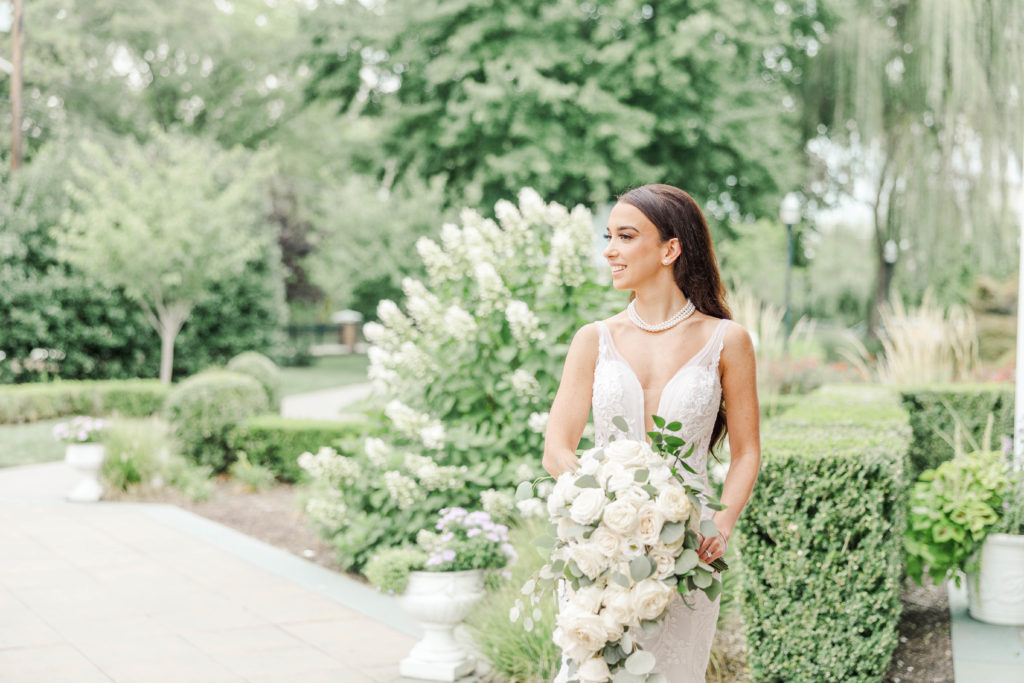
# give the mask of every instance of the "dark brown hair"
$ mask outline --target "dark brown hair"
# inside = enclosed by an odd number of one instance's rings
[[[674,280],[679,288],[701,313],[717,318],[732,319],[732,314],[725,300],[726,294],[717,265],[709,229],[699,206],[691,196],[679,188],[663,184],[650,184],[630,190],[618,197],[619,202],[631,205],[641,211],[656,227],[663,242],[675,238],[680,242],[681,254],[673,265]],[[714,449],[720,442],[726,433],[725,407],[723,402],[719,408],[709,447]]]

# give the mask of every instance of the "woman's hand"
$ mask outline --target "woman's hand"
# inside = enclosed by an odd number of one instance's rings
[[[727,536],[721,531],[716,537],[705,537],[699,534],[700,543],[698,551],[699,560],[706,564],[710,563],[724,555],[727,548],[728,540]]]
[[[562,473],[574,471],[579,468],[579,460],[574,451],[557,451],[554,455],[551,461],[546,461],[544,464],[546,470],[557,480]]]

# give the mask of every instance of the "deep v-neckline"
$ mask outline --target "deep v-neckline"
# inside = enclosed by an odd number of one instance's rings
[[[662,402],[669,387],[693,362],[704,354],[716,337],[719,329],[726,319],[719,320],[714,330],[702,347],[673,373],[664,385],[659,395],[655,414],[662,416]],[[628,370],[630,375],[640,390],[644,424],[644,432],[646,432],[647,406],[644,387],[631,364],[619,350],[616,345],[610,329],[606,323],[602,321],[606,331],[610,348]]]

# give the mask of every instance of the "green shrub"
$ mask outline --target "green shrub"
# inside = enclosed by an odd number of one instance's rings
[[[234,453],[230,446],[232,431],[248,417],[268,411],[269,401],[260,383],[247,375],[221,370],[211,370],[194,376],[178,384],[167,397],[166,410],[172,433],[181,445],[183,454],[196,464],[210,466],[214,473],[223,472],[234,459]]]
[[[509,614],[517,599],[522,599],[521,588],[528,578],[544,564],[545,560],[531,541],[543,532],[546,522],[536,519],[531,519],[511,532],[511,541],[519,557],[518,561],[509,567],[510,577],[498,581],[488,593],[487,599],[477,603],[467,621],[475,644],[490,663],[500,680],[533,683],[552,680],[561,665],[561,653],[552,640],[557,603],[553,600],[543,600],[539,606],[540,613],[527,615],[534,620],[534,628],[528,632],[524,630],[521,619],[516,623],[511,622]]]
[[[1001,447],[1001,437],[1013,434],[1014,410],[1014,388],[1012,384],[988,384],[935,386],[905,389],[901,390],[901,398],[909,414],[913,438],[909,451],[910,475],[912,480],[928,469],[934,469],[943,462],[952,458],[958,433],[963,435],[967,451],[987,448],[983,441],[990,414],[994,417],[992,433],[993,442],[989,447],[997,449]]]
[[[316,452],[320,447],[359,437],[367,433],[372,427],[371,423],[361,422],[320,421],[286,418],[271,414],[249,417],[232,432],[230,444],[232,450],[245,452],[250,463],[268,468],[282,480],[292,482],[299,480],[302,472],[297,462],[298,456],[304,452]]]
[[[225,369],[248,375],[260,382],[267,394],[272,410],[279,411],[281,403],[281,377],[279,368],[271,359],[260,353],[252,351],[248,351],[234,357],[228,363]]]
[[[266,490],[272,487],[276,481],[275,473],[268,468],[251,463],[244,452],[239,452],[235,461],[230,465],[229,470],[231,477],[244,485],[251,490],[257,492]]]
[[[873,387],[855,388],[827,388],[767,425],[762,440],[763,461],[757,484],[739,522],[744,566],[742,607],[747,630],[750,669],[756,680],[791,683],[827,681],[880,681],[887,670],[897,642],[901,606],[899,598],[903,571],[903,538],[906,528],[906,493],[905,456],[910,430],[901,419],[895,396]],[[820,416],[836,420],[817,423],[811,418],[820,410]],[[841,411],[843,396],[851,402],[847,410]]]
[[[407,586],[410,571],[421,570],[427,559],[427,554],[418,548],[401,547],[382,550],[372,557],[365,567],[365,575],[368,581],[380,591],[390,594],[401,594]]]
[[[117,415],[125,417],[146,417],[159,412],[169,390],[157,380],[137,379],[131,380],[88,381],[62,381],[0,386],[0,424],[21,423],[77,414],[100,415]]]
[[[151,483],[164,469],[167,445],[167,425],[163,421],[155,419],[145,420],[117,420],[108,424],[104,431],[103,441],[107,455],[102,466],[101,475],[108,485],[124,492],[131,486],[143,483]]]
[[[169,457],[165,470],[168,483],[175,488],[179,489],[186,498],[195,502],[202,502],[210,499],[213,492],[213,485],[210,478],[214,472],[209,465],[195,465],[179,454],[173,454]]]

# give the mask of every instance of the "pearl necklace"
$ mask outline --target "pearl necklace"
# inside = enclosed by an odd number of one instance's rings
[[[696,309],[692,301],[688,301],[686,305],[670,318],[658,324],[649,324],[640,317],[635,308],[635,299],[627,305],[627,312],[632,322],[638,327],[649,332],[662,332],[675,326],[692,315]]]

